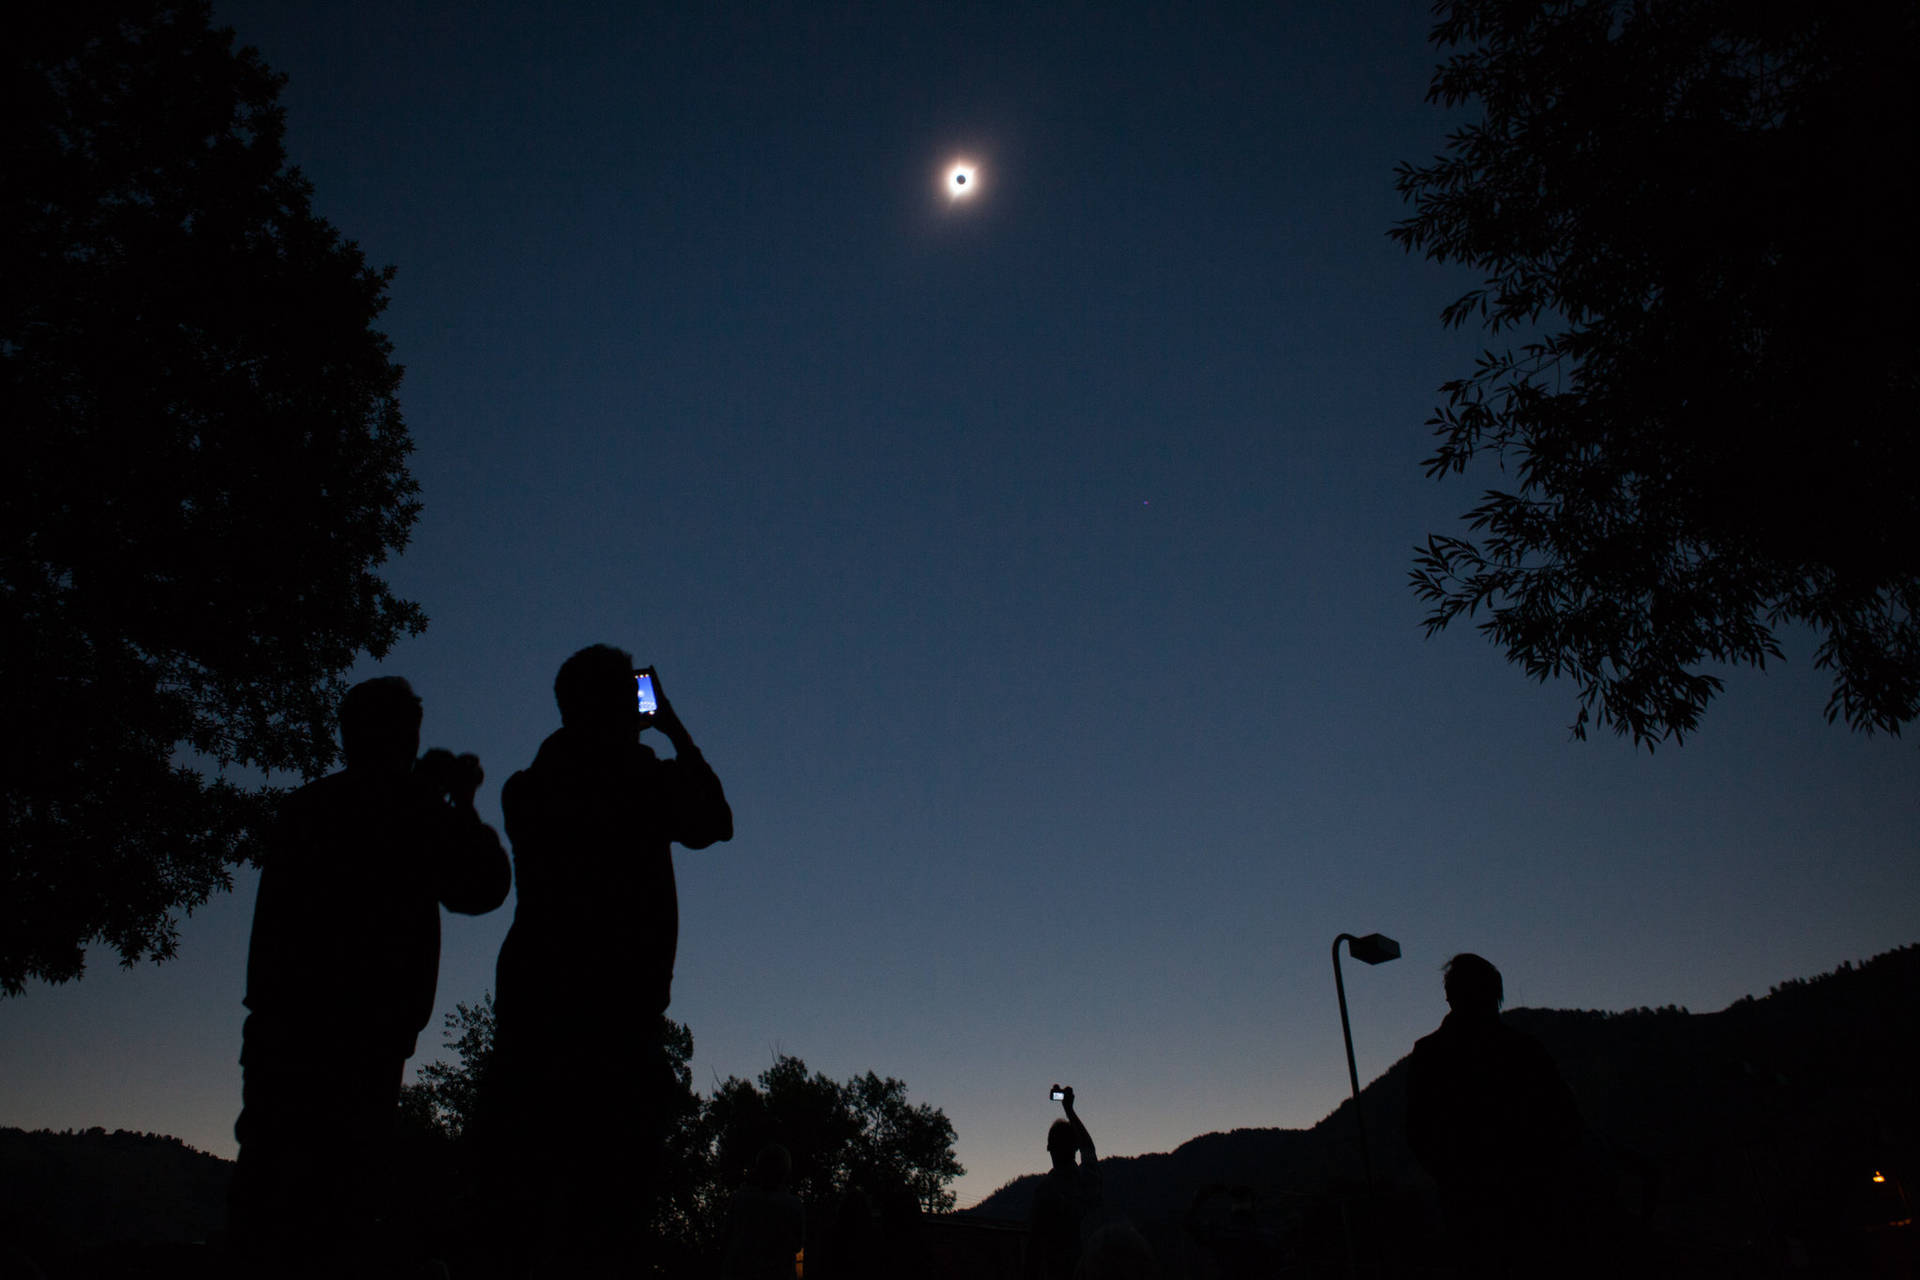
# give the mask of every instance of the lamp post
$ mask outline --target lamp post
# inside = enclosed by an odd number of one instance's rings
[[[1335,938],[1332,948],[1332,958],[1352,1095],[1355,1105],[1356,1123],[1359,1129],[1363,1164],[1369,1195],[1373,1192],[1373,1179],[1364,1121],[1361,1111],[1360,1093],[1340,963],[1340,944],[1344,940],[1352,957],[1370,965],[1376,965],[1398,958],[1401,953],[1398,942],[1377,932],[1360,938],[1345,932]]]

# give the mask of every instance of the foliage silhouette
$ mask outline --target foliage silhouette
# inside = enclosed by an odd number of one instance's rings
[[[234,785],[225,767],[316,776],[335,759],[329,724],[351,663],[426,625],[419,606],[396,597],[374,570],[407,540],[418,511],[389,340],[374,327],[390,279],[310,209],[310,184],[285,161],[279,76],[210,23],[206,3],[122,2],[29,8],[10,20],[0,71],[9,99],[0,191],[0,411],[10,437],[0,496],[0,688],[15,724],[4,762],[6,865],[0,881],[0,990],[19,995],[29,977],[58,983],[81,975],[88,942],[108,942],[126,965],[173,955],[178,915],[230,886],[228,866],[254,855],[275,794]]]
[[[840,1083],[807,1068],[801,1059],[783,1054],[753,1083],[733,1076],[718,1086],[706,1105],[706,1126],[721,1184],[736,1185],[745,1178],[758,1151],[771,1141],[786,1147],[793,1157],[793,1186],[807,1205],[810,1221],[828,1221],[838,1197],[853,1183],[875,1188],[905,1186],[925,1212],[945,1211],[955,1203],[947,1184],[965,1172],[952,1152],[955,1130],[943,1112],[927,1104],[909,1104],[904,1082],[869,1072]]]
[[[908,1102],[905,1082],[871,1072],[840,1081],[809,1072],[801,1059],[782,1054],[756,1080],[724,1079],[707,1099],[693,1091],[693,1031],[663,1016],[660,1036],[674,1070],[674,1093],[651,1231],[660,1244],[659,1265],[690,1270],[718,1258],[728,1201],[767,1142],[780,1142],[793,1156],[793,1187],[805,1205],[809,1232],[826,1229],[843,1197],[855,1186],[902,1189],[929,1214],[953,1208],[952,1180],[967,1172],[954,1155],[954,1127],[938,1106]],[[445,1046],[456,1058],[420,1066],[419,1080],[400,1089],[403,1128],[449,1147],[466,1133],[493,1050],[493,999],[490,993],[476,1004],[461,1004],[445,1017]]]
[[[447,1036],[442,1045],[457,1054],[456,1062],[437,1060],[419,1067],[416,1081],[401,1087],[401,1107],[410,1128],[425,1129],[449,1141],[458,1140],[474,1111],[480,1082],[491,1059],[494,1045],[493,997],[489,991],[478,1004],[456,1003],[455,1010],[444,1017]]]
[[[1428,421],[1441,442],[1426,470],[1444,478],[1489,455],[1511,478],[1466,515],[1479,540],[1431,534],[1411,576],[1431,635],[1466,615],[1534,679],[1571,675],[1581,688],[1574,737],[1596,722],[1647,746],[1685,738],[1723,684],[1706,663],[1763,665],[1781,654],[1775,627],[1805,623],[1820,637],[1815,664],[1834,673],[1827,720],[1895,734],[1920,711],[1919,438],[1910,427],[1916,372],[1914,165],[1885,150],[1882,122],[1913,119],[1920,102],[1920,11],[1729,0],[1643,5],[1617,0],[1440,0],[1434,44],[1455,50],[1433,76],[1428,102],[1481,110],[1427,167],[1399,166],[1397,188],[1417,211],[1389,232],[1407,250],[1485,271],[1485,281],[1444,308],[1443,323],[1529,336],[1516,350],[1486,350]]]
[[[943,1112],[927,1104],[911,1104],[903,1081],[869,1072],[840,1083],[807,1070],[803,1061],[783,1054],[753,1082],[730,1077],[705,1098],[693,1090],[690,1065],[694,1042],[688,1027],[665,1018],[662,1032],[675,1082],[665,1153],[651,1224],[661,1264],[693,1269],[718,1257],[728,1200],[769,1141],[787,1146],[794,1160],[794,1188],[806,1204],[810,1232],[833,1221],[836,1205],[852,1186],[904,1189],[927,1212],[953,1208],[952,1181],[965,1172],[953,1154],[955,1130]],[[466,1131],[494,1045],[493,999],[489,994],[476,1004],[460,1004],[446,1018],[446,1046],[457,1060],[422,1066],[418,1082],[404,1087],[400,1103],[406,1128],[450,1144]]]

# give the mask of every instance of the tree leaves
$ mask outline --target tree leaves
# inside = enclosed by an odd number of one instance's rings
[[[1442,324],[1527,334],[1516,350],[1481,352],[1469,376],[1448,381],[1429,424],[1440,444],[1423,466],[1436,479],[1491,461],[1516,484],[1487,491],[1465,518],[1473,538],[1430,536],[1410,575],[1431,635],[1464,615],[1535,679],[1572,677],[1580,689],[1574,736],[1598,722],[1648,747],[1693,731],[1722,681],[1702,668],[1780,658],[1776,626],[1808,623],[1823,636],[1815,663],[1836,676],[1827,714],[1860,730],[1897,732],[1920,711],[1920,443],[1911,425],[1920,325],[1907,299],[1920,279],[1920,255],[1903,215],[1915,192],[1913,143],[1874,144],[1862,121],[1912,118],[1920,106],[1920,19],[1910,5],[1890,21],[1763,0],[1690,0],[1650,7],[1617,0],[1441,0],[1433,41],[1453,51],[1432,79],[1429,102],[1482,109],[1428,166],[1399,165],[1395,183],[1415,212],[1388,233],[1406,249],[1486,273],[1441,311]]]
[[[333,761],[332,718],[351,663],[425,627],[420,607],[396,597],[374,570],[405,543],[419,507],[389,340],[374,327],[390,279],[310,208],[311,187],[285,160],[279,77],[209,24],[205,3],[121,2],[35,8],[12,23],[0,64],[10,101],[0,148],[0,413],[10,429],[0,491],[0,685],[13,724],[3,763],[7,854],[0,876],[0,988],[17,995],[31,976],[56,982],[80,975],[88,942],[107,941],[127,964],[172,955],[179,915],[229,885],[227,867],[253,853],[273,792],[239,789],[222,772],[319,774]]]
[[[956,1201],[949,1184],[965,1172],[954,1154],[955,1128],[943,1112],[931,1105],[910,1103],[906,1083],[870,1071],[840,1083],[807,1068],[802,1060],[782,1053],[754,1082],[731,1076],[704,1098],[693,1090],[690,1069],[694,1041],[688,1027],[662,1017],[661,1035],[677,1083],[653,1229],[685,1257],[696,1259],[718,1251],[730,1196],[746,1178],[763,1146],[776,1141],[787,1148],[793,1160],[793,1187],[807,1205],[809,1223],[832,1223],[841,1197],[857,1184],[871,1191],[901,1187],[927,1212],[950,1210]],[[494,1045],[494,1003],[490,993],[477,1005],[460,1004],[446,1017],[447,1046],[458,1061],[428,1063],[401,1092],[401,1115],[411,1130],[457,1141],[472,1117]]]

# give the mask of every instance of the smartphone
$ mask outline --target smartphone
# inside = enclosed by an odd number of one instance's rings
[[[1065,1100],[1066,1095],[1065,1090],[1058,1086],[1054,1086],[1050,1092],[1050,1097],[1052,1101],[1061,1102]]]
[[[658,704],[653,681],[653,674],[650,669],[641,669],[633,673],[636,684],[637,710],[642,716],[651,716],[657,713]]]

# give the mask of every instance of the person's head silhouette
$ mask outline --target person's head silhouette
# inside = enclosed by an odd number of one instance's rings
[[[554,690],[564,728],[598,741],[634,741],[640,728],[640,717],[637,709],[632,656],[610,645],[596,644],[576,652],[562,664],[555,681]]]
[[[342,700],[339,711],[340,734],[347,767],[351,771],[386,774],[405,774],[412,769],[418,752],[422,712],[421,701],[403,677],[379,677],[353,686]]]
[[[1070,1170],[1075,1167],[1075,1158],[1078,1147],[1077,1138],[1072,1124],[1064,1119],[1055,1119],[1050,1126],[1046,1141],[1047,1150],[1055,1168]]]
[[[752,1170],[748,1179],[766,1190],[778,1190],[784,1188],[791,1178],[792,1162],[790,1153],[785,1147],[777,1143],[768,1143],[758,1153]]]
[[[1472,953],[1461,953],[1454,956],[1443,969],[1445,993],[1449,1006],[1463,1017],[1477,1018],[1496,1017],[1504,999],[1502,978],[1497,968],[1484,958]]]

